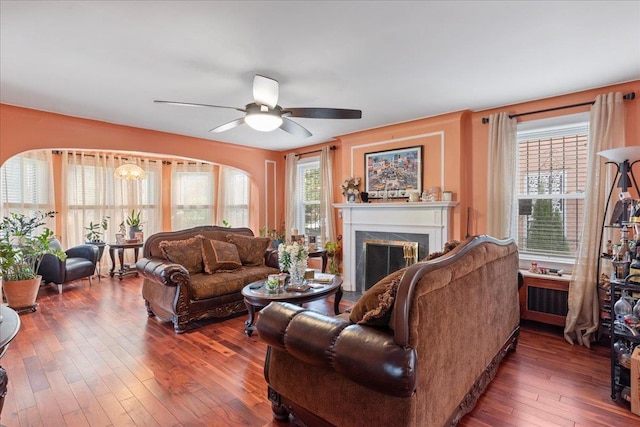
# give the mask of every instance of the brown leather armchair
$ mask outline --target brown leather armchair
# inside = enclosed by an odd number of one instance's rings
[[[99,247],[89,244],[83,244],[72,247],[66,251],[67,258],[63,261],[52,255],[48,254],[44,256],[37,273],[42,276],[42,280],[45,284],[51,282],[57,285],[59,293],[62,294],[62,285],[72,281],[87,277],[91,286],[91,277],[94,275],[99,257]],[[63,249],[62,248],[59,241],[55,239],[51,243],[52,247]]]

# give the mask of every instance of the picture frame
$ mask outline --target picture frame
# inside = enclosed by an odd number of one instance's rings
[[[140,243],[144,241],[144,236],[142,231],[139,231],[134,233],[134,238]]]
[[[408,198],[408,191],[415,190],[422,192],[423,163],[422,156],[422,146],[411,147],[374,152],[365,154],[365,187],[364,191],[368,193],[368,199],[393,198]]]
[[[116,240],[116,244],[123,244],[124,242],[124,234],[118,233],[115,236]]]

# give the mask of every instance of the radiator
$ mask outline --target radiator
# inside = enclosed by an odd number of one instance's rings
[[[564,326],[566,317],[568,310],[568,278],[559,279],[555,278],[540,277],[540,275],[525,275],[523,286],[520,290],[520,298],[521,318],[555,325]]]

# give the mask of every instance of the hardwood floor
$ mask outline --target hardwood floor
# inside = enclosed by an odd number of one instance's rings
[[[250,338],[243,334],[244,315],[221,322],[202,322],[202,326],[177,336],[171,324],[148,319],[140,293],[141,279],[129,278],[121,281],[104,277],[90,288],[87,280],[66,285],[62,296],[51,286],[40,287],[38,312],[21,315],[21,330],[0,362],[9,374],[9,385],[1,420],[8,427],[43,426],[282,426],[289,424],[273,422],[262,371],[265,347],[256,333]],[[472,413],[460,421],[462,426],[639,426],[640,418],[609,398],[609,375],[608,348],[602,345],[590,349],[566,344],[559,330],[528,324],[523,326],[517,352],[510,354]],[[309,307],[330,313],[333,304],[331,300],[309,303]],[[342,309],[352,306],[353,302],[343,301]]]

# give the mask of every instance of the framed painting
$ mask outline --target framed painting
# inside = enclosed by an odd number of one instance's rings
[[[415,190],[422,193],[422,146],[409,147],[369,153],[365,153],[365,190],[370,198],[408,198],[408,191]]]

